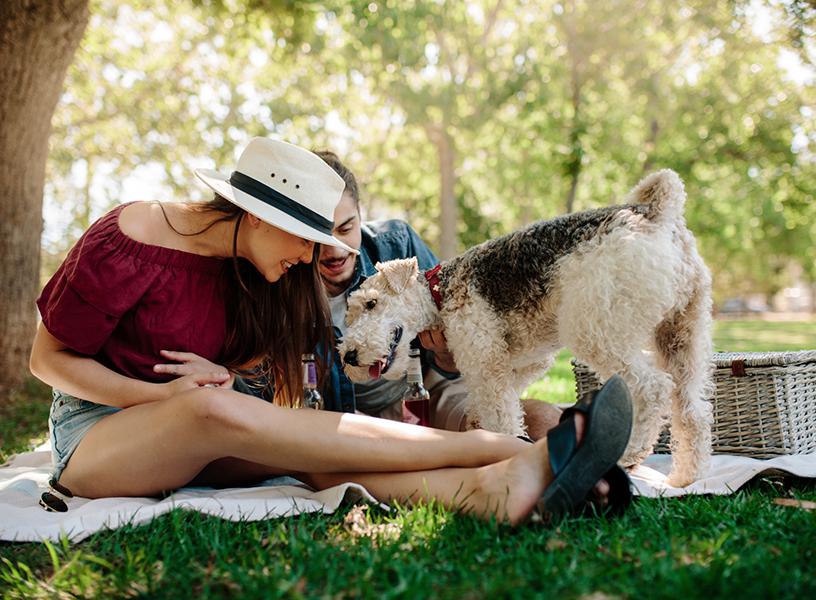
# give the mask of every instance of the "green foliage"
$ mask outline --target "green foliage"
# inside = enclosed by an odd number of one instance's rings
[[[335,149],[357,173],[364,188],[364,217],[404,217],[436,248],[440,236],[460,236],[459,250],[541,218],[622,201],[645,172],[671,166],[685,179],[688,193],[686,216],[713,273],[717,294],[772,293],[790,284],[791,263],[801,265],[806,280],[813,280],[816,256],[814,206],[814,102],[812,82],[793,81],[777,63],[791,47],[789,14],[774,9],[766,15],[744,2],[677,1],[644,4],[638,0],[611,2],[451,2],[206,0],[151,1],[92,0],[93,18],[66,82],[66,90],[55,117],[47,189],[49,222],[62,221],[46,240],[52,252],[66,248],[91,221],[113,203],[137,197],[130,175],[153,182],[160,196],[197,199],[204,191],[191,174],[195,166],[229,170],[246,141],[254,135],[275,135],[307,147]],[[450,138],[454,151],[454,195],[460,212],[456,231],[440,231],[440,142]],[[809,28],[813,14],[799,11],[796,23]]]
[[[272,134],[296,113],[281,111],[279,96],[298,83],[298,74],[308,60],[309,44],[294,49],[288,41],[294,35],[286,25],[294,18],[287,12],[278,19],[231,3],[199,2],[193,9],[187,1],[159,3],[148,1],[94,0],[88,30],[66,79],[66,88],[55,118],[46,194],[55,203],[46,209],[64,214],[68,234],[55,236],[54,251],[66,248],[85,230],[90,222],[130,193],[131,200],[138,191],[124,189],[133,174],[164,187],[165,196],[179,199],[200,198],[205,188],[195,183],[192,172],[195,167],[229,169],[235,166],[237,148],[255,136]],[[308,137],[301,133],[299,142],[308,144]],[[273,119],[271,106],[278,109]]]
[[[220,19],[233,21],[236,15],[247,15],[251,19],[263,15],[268,18],[271,29],[277,33],[278,39],[285,41],[284,48],[291,51],[299,47],[311,37],[314,28],[316,12],[313,8],[314,1],[306,0],[189,0],[193,6],[199,8],[212,8],[218,15]]]
[[[794,0],[783,2],[778,2],[774,0],[764,0],[771,9],[776,11],[784,25],[790,45],[796,51],[803,62],[814,65],[812,56],[814,32],[816,28],[816,0]]]

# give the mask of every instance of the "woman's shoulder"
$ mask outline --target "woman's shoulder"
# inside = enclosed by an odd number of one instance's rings
[[[122,206],[118,216],[118,228],[125,236],[137,242],[149,245],[178,249],[176,236],[172,236],[172,227],[170,223],[170,214],[175,214],[180,205],[176,203],[166,203],[142,201],[128,203]]]
[[[75,245],[81,248],[91,244],[96,244],[103,240],[122,232],[119,226],[120,215],[125,209],[134,205],[146,204],[143,202],[135,201],[137,202],[128,202],[115,206],[91,224],[89,228],[84,232]]]
[[[131,239],[142,243],[153,244],[156,237],[155,229],[156,231],[154,213],[161,210],[158,203],[152,202],[141,201],[128,203],[119,207],[117,222],[117,228],[125,235]]]
[[[138,264],[140,272],[150,266],[160,269],[171,268],[180,268],[186,270],[201,271],[213,274],[220,273],[223,261],[216,258],[194,254],[180,247],[169,233],[171,230],[161,204],[157,202],[140,201],[122,204],[109,212],[90,228],[77,244],[78,248],[77,259],[82,255],[96,263],[104,260],[109,266]]]

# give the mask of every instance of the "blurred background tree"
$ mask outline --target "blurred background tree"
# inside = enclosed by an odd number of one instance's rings
[[[21,386],[26,375],[31,345],[37,326],[37,311],[34,300],[39,292],[40,248],[43,225],[43,190],[52,116],[61,94],[62,83],[75,51],[83,36],[89,17],[88,0],[4,0],[0,5],[0,405],[4,404],[7,396]]]
[[[677,170],[688,186],[687,218],[713,271],[718,298],[752,292],[773,293],[790,284],[791,264],[810,281],[814,281],[814,84],[809,43],[814,10],[811,2],[749,2],[612,0],[379,1],[173,0],[91,0],[92,19],[66,80],[65,91],[55,114],[46,190],[45,276],[89,222],[114,204],[131,199],[199,199],[204,192],[191,173],[201,165],[229,172],[246,142],[255,135],[272,135],[311,148],[334,149],[355,170],[364,186],[363,217],[400,217],[408,220],[443,258],[539,218],[619,202],[644,174],[666,166]]]

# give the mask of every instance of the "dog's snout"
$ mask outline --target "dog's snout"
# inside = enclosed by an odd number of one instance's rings
[[[351,350],[344,355],[343,359],[345,364],[352,366],[358,366],[357,359],[357,350]]]

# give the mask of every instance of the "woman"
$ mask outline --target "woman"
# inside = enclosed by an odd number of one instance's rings
[[[515,523],[525,518],[543,496],[544,509],[559,514],[579,505],[590,490],[604,497],[610,486],[598,481],[623,453],[606,440],[622,441],[601,428],[608,412],[631,409],[625,387],[613,386],[566,415],[559,434],[567,440],[548,450],[546,442],[531,445],[514,437],[481,431],[451,433],[349,414],[296,410],[301,387],[300,354],[332,346],[329,313],[313,258],[315,242],[355,251],[331,236],[333,212],[343,193],[344,181],[316,155],[285,142],[256,138],[247,146],[230,178],[206,169],[195,172],[218,196],[206,204],[131,203],[116,208],[96,222],[76,244],[37,302],[44,320],[34,341],[30,371],[55,389],[50,421],[56,486],[85,497],[156,495],[185,485],[234,486],[286,474],[319,488],[356,480],[381,501],[422,502],[428,495],[446,504]],[[230,390],[233,372],[261,365],[276,382],[276,405]]]

